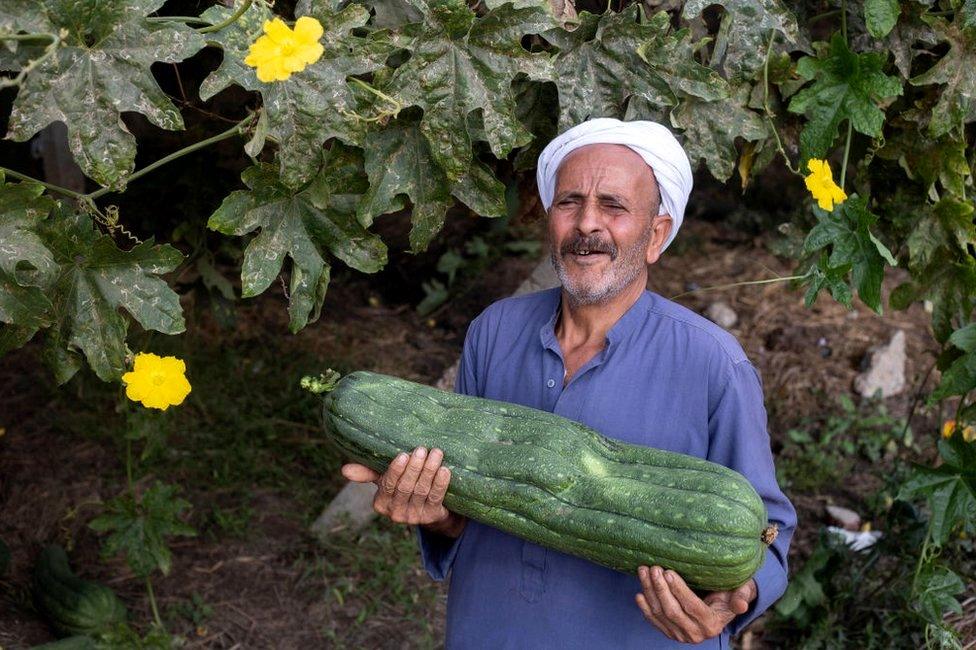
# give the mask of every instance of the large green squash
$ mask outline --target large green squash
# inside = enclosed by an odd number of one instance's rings
[[[775,527],[768,526],[764,504],[748,480],[736,471],[698,458],[608,439],[589,427],[554,414],[514,404],[454,394],[393,377],[367,372],[354,372],[336,382],[337,374],[325,382],[324,425],[328,435],[349,458],[381,472],[398,453],[420,446],[441,448],[452,477],[445,503],[448,509],[537,543],[633,574],[639,565],[659,565],[677,571],[691,586],[706,590],[727,590],[741,585],[757,571],[775,534]]]
[[[57,545],[49,545],[40,551],[34,571],[33,590],[34,600],[38,609],[57,631],[65,635],[86,635],[99,633],[125,621],[127,614],[126,608],[113,591],[107,586],[80,578],[71,571],[65,550]]]

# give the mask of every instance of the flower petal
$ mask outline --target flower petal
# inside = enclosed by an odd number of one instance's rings
[[[297,19],[294,28],[294,35],[302,41],[312,41],[316,42],[323,36],[324,30],[320,22],[315,18],[308,16],[302,16]]]

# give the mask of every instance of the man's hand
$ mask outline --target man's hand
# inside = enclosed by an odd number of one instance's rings
[[[758,591],[755,581],[751,579],[741,586],[731,591],[712,592],[700,599],[676,572],[656,566],[649,568],[641,565],[638,570],[643,592],[636,595],[637,603],[647,620],[669,637],[682,643],[698,643],[718,635],[737,616],[746,612],[751,601],[757,597]]]
[[[462,516],[448,511],[442,503],[450,481],[450,469],[441,465],[444,452],[435,448],[428,453],[424,447],[418,447],[412,454],[400,453],[390,464],[386,472],[381,474],[361,464],[345,464],[341,470],[344,477],[354,482],[375,482],[378,486],[373,505],[375,511],[397,523],[424,526],[434,531],[453,537],[459,537],[467,520]]]

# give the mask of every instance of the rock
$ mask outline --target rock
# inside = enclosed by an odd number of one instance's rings
[[[863,397],[871,397],[880,389],[882,397],[886,398],[901,393],[905,387],[905,364],[906,358],[905,335],[904,330],[898,330],[887,345],[873,346],[866,355],[866,370],[857,376],[854,382],[855,390]]]
[[[377,485],[370,483],[362,483],[348,482],[310,527],[311,532],[319,539],[324,541],[333,533],[343,528],[360,529],[372,520],[375,515],[372,505]]]
[[[729,329],[735,326],[738,321],[738,317],[735,311],[725,302],[719,301],[711,304],[706,310],[705,316],[716,324],[725,329]]]
[[[852,510],[838,506],[826,505],[825,509],[829,517],[842,528],[851,531],[859,531],[861,523],[861,518],[859,514]]]

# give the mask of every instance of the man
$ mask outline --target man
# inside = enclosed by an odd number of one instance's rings
[[[345,465],[342,472],[349,480],[378,482],[374,508],[394,521],[417,525],[425,568],[438,581],[453,570],[448,602],[447,643],[448,648],[669,648],[692,642],[708,648],[728,648],[729,638],[775,602],[787,587],[786,557],[796,520],[794,509],[775,483],[760,378],[734,337],[706,319],[646,289],[648,270],[677,234],[693,181],[687,156],[667,128],[652,122],[625,122],[602,118],[582,123],[557,137],[540,155],[537,176],[540,194],[547,213],[551,257],[562,287],[493,303],[470,324],[455,385],[457,392],[527,405],[577,420],[613,438],[705,458],[740,471],[750,480],[766,504],[770,521],[779,524],[779,534],[754,577],[734,591],[695,594],[676,572],[642,566],[636,577],[545,548],[447,511],[441,502],[451,479],[440,451],[421,448],[399,455],[382,476],[361,465]]]

